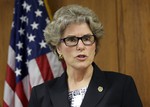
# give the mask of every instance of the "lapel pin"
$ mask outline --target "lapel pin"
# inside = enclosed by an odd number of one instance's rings
[[[102,92],[103,91],[103,87],[101,86],[99,86],[98,89],[99,92]]]

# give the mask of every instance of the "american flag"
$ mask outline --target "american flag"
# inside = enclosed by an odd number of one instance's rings
[[[59,62],[57,57],[50,49],[45,42],[43,34],[45,32],[43,32],[46,26],[50,21],[46,9],[44,2],[41,0],[15,0],[14,16],[12,24],[10,43],[9,47],[8,56],[7,68],[5,84],[4,89],[4,96],[3,107],[27,107],[30,96],[31,88],[36,85],[40,84],[46,81],[54,78],[59,76],[63,73],[64,69],[63,68],[63,63]]]

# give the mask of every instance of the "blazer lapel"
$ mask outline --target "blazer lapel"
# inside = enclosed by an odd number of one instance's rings
[[[82,103],[81,106],[82,107],[95,107],[98,102],[102,99],[107,89],[107,85],[104,73],[93,63],[94,70],[92,78],[89,85],[86,93]],[[68,91],[67,78],[67,74],[65,71],[64,74],[56,80],[52,87],[49,87],[48,89],[50,98],[51,98],[52,103],[53,107],[70,107],[70,103],[68,99]],[[49,86],[51,86],[50,84]]]
[[[54,107],[70,107],[70,106],[68,98],[68,90],[67,79],[67,75],[65,72],[61,77],[57,79],[55,84],[54,85],[54,86],[49,88],[49,95],[50,95],[53,106]]]
[[[98,102],[102,99],[107,89],[107,85],[104,73],[93,63],[94,70],[93,75],[88,88],[82,103],[81,106],[82,107],[95,107]]]

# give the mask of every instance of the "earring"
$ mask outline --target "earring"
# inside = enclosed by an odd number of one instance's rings
[[[59,60],[62,60],[63,59],[63,55],[61,54],[59,54],[58,58],[59,56]]]

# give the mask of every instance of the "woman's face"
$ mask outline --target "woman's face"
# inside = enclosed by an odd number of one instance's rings
[[[93,44],[87,46],[83,44],[83,43],[80,38],[76,46],[71,46],[73,47],[66,46],[64,42],[61,42],[57,49],[58,53],[63,55],[63,57],[66,63],[68,69],[70,67],[74,69],[85,69],[89,67],[93,61],[94,60],[96,45],[95,41]],[[62,37],[63,38],[74,36],[78,37],[82,37],[84,35],[93,35],[89,27],[86,23],[80,23],[82,24],[73,23],[75,24],[71,24],[67,26]]]

